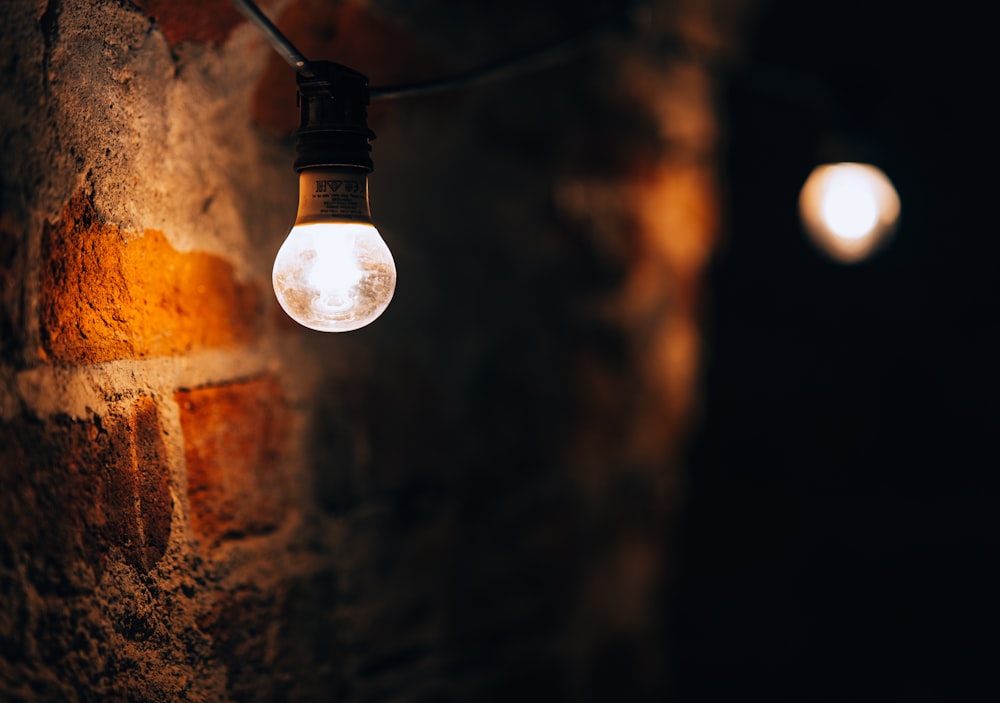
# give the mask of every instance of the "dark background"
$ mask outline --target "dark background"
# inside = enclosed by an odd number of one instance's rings
[[[752,37],[748,64],[733,76],[721,108],[728,121],[727,178],[730,217],[726,241],[712,267],[707,322],[706,391],[699,432],[689,453],[688,496],[680,523],[671,617],[677,700],[985,700],[994,684],[997,581],[992,576],[998,552],[997,412],[1000,305],[993,136],[996,111],[986,108],[997,82],[988,72],[986,20],[960,4],[821,3],[769,2]],[[902,200],[902,223],[892,244],[862,264],[847,266],[829,261],[804,238],[797,219],[796,198],[826,139],[839,129],[864,138],[871,155],[894,182]]]

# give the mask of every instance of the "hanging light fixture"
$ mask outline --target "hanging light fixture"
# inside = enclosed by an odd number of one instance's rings
[[[368,197],[368,175],[373,169],[369,143],[376,136],[367,126],[368,78],[355,70],[327,61],[309,62],[250,0],[232,0],[237,9],[263,32],[277,52],[296,70],[300,111],[295,168],[299,174],[299,205],[294,225],[276,255],[271,281],[279,304],[290,317],[307,328],[325,332],[353,331],[371,323],[384,312],[392,298],[396,283],[396,268],[390,251],[372,222]]]
[[[286,313],[303,326],[325,332],[353,331],[370,323],[385,311],[395,291],[396,271],[392,255],[371,220],[368,193],[368,174],[373,170],[369,143],[375,134],[367,127],[368,79],[357,71],[329,62],[311,62],[309,75],[297,75],[301,114],[295,168],[299,173],[299,203],[295,223],[275,259],[272,281],[276,297]]]
[[[375,135],[367,126],[367,107],[371,98],[393,98],[427,94],[496,81],[563,62],[593,42],[601,34],[596,29],[527,55],[491,64],[463,74],[423,82],[370,89],[366,76],[350,68],[327,61],[308,61],[251,0],[231,0],[236,8],[263,33],[275,50],[296,70],[301,121],[296,135],[298,157],[294,165],[299,174],[299,204],[295,223],[276,255],[272,276],[275,295],[285,312],[304,327],[327,332],[352,331],[371,323],[385,311],[395,291],[396,271],[392,255],[372,222],[368,198],[368,175],[373,169],[369,145]]]
[[[425,95],[503,80],[561,64],[592,46],[609,31],[631,31],[631,17],[623,15],[610,23],[601,23],[559,42],[462,73],[421,82],[370,88],[366,76],[348,67],[326,61],[308,61],[251,0],[231,0],[236,8],[265,35],[270,44],[297,72],[298,98],[301,112],[295,166],[299,174],[299,205],[294,225],[276,255],[271,282],[283,311],[303,326],[325,332],[352,331],[369,324],[383,313],[393,297],[397,275],[392,255],[372,222],[368,198],[368,175],[373,169],[369,143],[375,136],[366,123],[369,100]],[[693,52],[680,37],[671,37],[668,49],[689,58]]]

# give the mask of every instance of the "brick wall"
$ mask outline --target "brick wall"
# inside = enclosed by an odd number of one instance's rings
[[[0,30],[0,333],[0,701],[508,700],[640,700],[660,697],[669,678],[661,607],[669,582],[669,527],[679,493],[680,461],[697,389],[701,273],[719,230],[713,79],[701,66],[662,49],[678,31],[717,58],[736,34],[733,4],[658,2],[638,7],[635,33],[609,36],[561,67],[460,93],[374,104],[373,214],[397,260],[400,281],[392,307],[374,326],[346,336],[314,334],[287,321],[270,294],[270,264],[295,212],[293,75],[225,1],[15,0]],[[454,71],[591,25],[616,7],[563,2],[472,4],[277,0],[261,3],[308,55],[351,64],[380,84]]]

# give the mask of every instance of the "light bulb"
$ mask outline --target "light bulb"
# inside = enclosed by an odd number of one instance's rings
[[[276,296],[281,306],[290,317],[303,326],[323,332],[346,332],[368,325],[384,312],[393,296],[396,280],[396,270],[391,252],[370,220],[367,187],[367,173],[359,169],[331,168],[314,168],[301,171],[299,209],[295,223],[275,258],[272,281]]]
[[[888,240],[895,230],[900,215],[900,202],[894,186],[884,173],[872,165],[860,163],[839,163],[821,165],[815,168],[806,181],[800,194],[799,203],[800,216],[807,233],[816,245],[830,257],[844,263],[854,263],[867,257]]]
[[[299,173],[299,204],[295,223],[276,256],[271,280],[279,304],[290,317],[303,326],[323,332],[348,332],[368,325],[384,312],[395,291],[396,271],[392,255],[372,223],[368,199],[368,174],[373,170],[369,143],[376,135],[367,127],[368,81],[364,75],[352,69],[327,61],[315,61],[296,73],[301,122],[297,131],[295,168]]]

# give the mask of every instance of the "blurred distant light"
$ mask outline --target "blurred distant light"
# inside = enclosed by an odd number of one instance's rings
[[[882,171],[871,165],[860,163],[823,164],[814,169],[803,186],[799,201],[800,216],[807,234],[822,251],[833,259],[845,263],[854,263],[865,259],[887,241],[895,230],[900,215],[900,200],[892,183]]]

